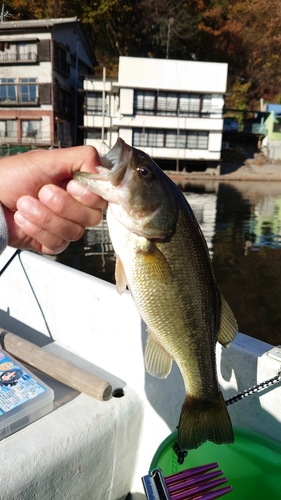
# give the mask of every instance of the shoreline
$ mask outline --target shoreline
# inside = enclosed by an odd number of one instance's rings
[[[246,160],[247,163],[239,167],[234,172],[221,174],[219,168],[209,169],[202,172],[191,172],[167,170],[163,171],[175,182],[187,182],[190,180],[197,180],[228,181],[277,181],[277,182],[281,181],[281,164],[280,160],[275,163],[260,163],[253,160]]]

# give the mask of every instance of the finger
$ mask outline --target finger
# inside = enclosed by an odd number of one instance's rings
[[[30,247],[34,249],[39,252],[56,255],[60,253],[68,247],[70,241],[65,241],[61,238],[50,233],[46,230],[41,227],[37,226],[24,217],[20,212],[15,212],[14,217],[15,223],[22,229],[25,234],[29,237],[31,242]]]
[[[82,204],[71,196],[69,193],[54,185],[45,185],[39,192],[38,196],[40,201],[52,211],[61,217],[79,224],[84,227],[96,226],[100,222],[102,215],[101,210],[96,208],[93,209],[86,205]],[[97,203],[101,203],[99,198],[97,198]]]
[[[59,237],[60,239],[68,241],[75,241],[81,238],[84,232],[85,227],[77,223],[62,217],[53,212],[50,208],[40,201],[28,196],[23,196],[18,200],[17,205],[18,213],[23,216],[24,220],[28,220],[34,227],[38,228],[36,234],[32,235],[37,239],[36,235],[40,233],[40,230],[45,231]],[[30,232],[26,233],[30,235]]]
[[[102,198],[88,189],[83,185],[75,180],[71,180],[67,185],[67,192],[71,194],[76,200],[85,205],[90,206],[94,208],[105,209],[107,208],[107,201]]]

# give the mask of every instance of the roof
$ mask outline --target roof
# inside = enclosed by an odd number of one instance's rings
[[[29,28],[44,27],[48,28],[49,27],[56,25],[72,23],[79,22],[79,19],[76,17],[71,17],[69,18],[57,18],[43,19],[21,20],[5,21],[0,23],[0,30],[5,29]]]
[[[34,34],[37,32],[53,31],[51,30],[70,27],[74,25],[88,55],[93,65],[96,65],[96,59],[83,28],[83,27],[79,19],[76,17],[60,18],[39,19],[23,20],[17,20],[0,22],[0,35],[2,35],[1,40],[5,37],[9,38],[27,33]]]

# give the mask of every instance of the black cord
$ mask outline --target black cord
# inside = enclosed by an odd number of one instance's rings
[[[248,396],[266,389],[272,385],[273,385],[281,381],[281,370],[276,376],[263,382],[253,386],[250,388],[237,394],[233,397],[226,400],[226,404],[227,406],[236,402]]]
[[[17,249],[8,261],[3,267],[0,271],[0,278],[2,275],[14,259],[17,255],[19,255],[22,250],[21,249]]]

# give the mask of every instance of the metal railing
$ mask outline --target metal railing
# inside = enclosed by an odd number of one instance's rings
[[[18,53],[9,53],[1,52],[0,50],[0,63],[4,62],[4,63],[25,62],[37,62],[38,60],[38,54],[34,52]]]

